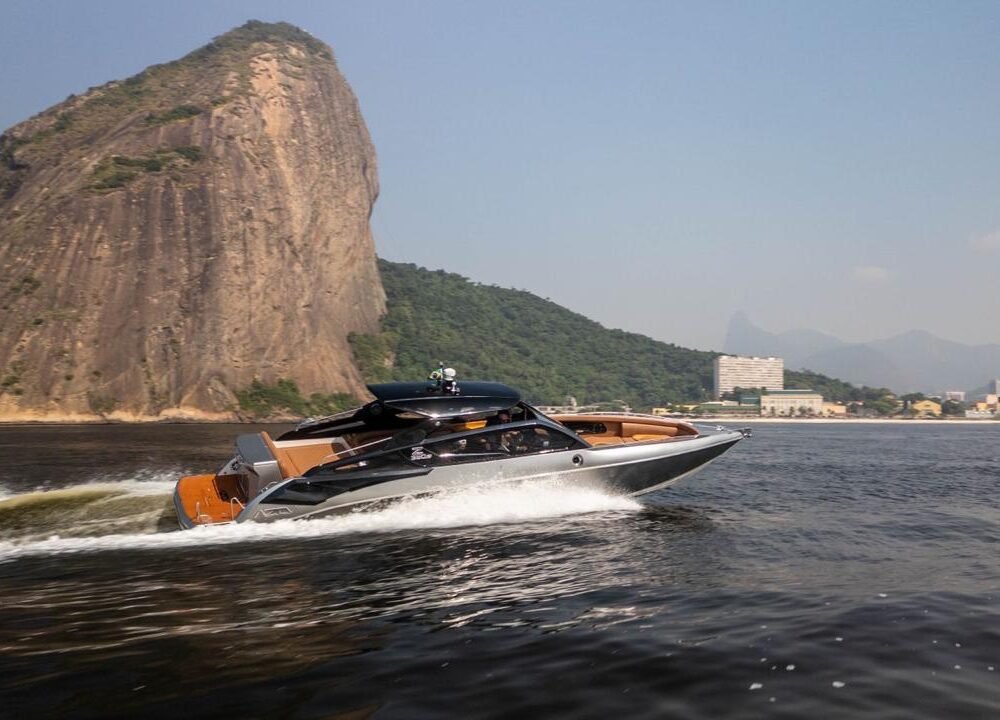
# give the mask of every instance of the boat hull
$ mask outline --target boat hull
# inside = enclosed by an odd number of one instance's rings
[[[435,494],[495,483],[525,483],[557,479],[561,482],[578,487],[590,487],[629,496],[641,495],[670,485],[700,469],[730,448],[744,436],[740,432],[718,428],[696,437],[567,450],[486,462],[437,466],[418,476],[402,477],[338,494],[321,503],[307,505],[283,503],[276,499],[286,484],[296,480],[291,478],[269,488],[251,501],[232,520],[236,522],[270,522],[286,519],[316,518],[367,510],[411,497]],[[191,517],[175,494],[180,527],[188,528],[201,523]]]

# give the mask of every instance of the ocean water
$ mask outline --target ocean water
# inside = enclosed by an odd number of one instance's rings
[[[383,511],[320,521],[177,531],[169,497],[174,478],[183,472],[215,470],[229,455],[235,426],[0,427],[0,717],[521,718],[975,718],[1000,717],[1000,425],[915,425],[757,425],[755,435],[682,484],[636,500],[576,488],[558,480],[529,489],[494,487],[396,505]]]

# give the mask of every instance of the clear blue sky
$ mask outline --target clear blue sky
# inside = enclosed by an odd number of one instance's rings
[[[175,58],[250,18],[290,21],[330,44],[358,97],[378,152],[382,192],[373,221],[378,252],[386,258],[455,271],[478,281],[528,289],[602,322],[687,346],[718,349],[730,314],[739,309],[770,331],[810,326],[852,340],[871,339],[916,328],[967,343],[1000,342],[1000,2],[476,2],[66,2],[5,0],[0,55],[0,126],[5,128],[76,92]]]

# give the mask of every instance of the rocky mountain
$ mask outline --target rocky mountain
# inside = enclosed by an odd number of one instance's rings
[[[375,153],[355,98],[326,45],[291,25],[251,22],[174,62],[151,67],[133,77],[91,89],[7,130],[0,138],[0,414],[0,419],[105,417],[139,419],[174,417],[223,418],[238,410],[240,393],[278,383],[321,400],[323,393],[363,394],[363,383],[351,357],[348,334],[376,332],[385,304],[368,220],[378,192]]]
[[[741,312],[731,318],[723,350],[733,354],[772,355],[785,358],[786,369],[809,369],[858,384],[891,388],[898,393],[919,391],[935,393],[950,389],[971,390],[980,386],[989,379],[1000,376],[1000,345],[988,344],[975,346],[944,340],[924,331],[912,331],[891,337],[864,343],[849,343],[829,335],[810,330],[794,330],[781,333],[771,333],[756,326]]]
[[[752,323],[748,316],[742,312],[736,312],[730,317],[723,348],[726,353],[765,357],[770,356],[785,358],[786,367],[797,368],[803,359],[816,353],[843,347],[846,343],[830,335],[807,329],[794,329],[778,334],[766,331]]]

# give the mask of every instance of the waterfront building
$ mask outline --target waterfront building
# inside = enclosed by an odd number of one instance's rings
[[[784,386],[784,362],[782,358],[770,357],[750,357],[722,355],[715,358],[713,362],[715,398],[719,398],[725,393],[731,392],[736,388],[764,388],[768,390],[782,390]]]
[[[970,409],[980,412],[993,414],[1000,411],[1000,396],[990,393],[970,404]]]
[[[770,391],[760,397],[760,414],[765,417],[818,416],[823,414],[824,404],[822,395],[809,389],[790,389]]]
[[[992,412],[987,409],[967,409],[965,412],[965,417],[969,419],[993,419],[997,417],[996,413]]]
[[[948,401],[950,400],[960,402],[965,402],[966,393],[963,391],[945,391],[943,394],[943,400]]]
[[[822,402],[822,415],[826,417],[847,417],[847,406],[842,403],[826,402]]]
[[[941,404],[933,400],[923,400],[914,402],[910,406],[910,411],[917,417],[936,417],[941,415]]]
[[[757,405],[746,405],[732,401],[726,401],[709,401],[698,404],[696,412],[700,415],[711,415],[716,416],[721,415],[741,417],[756,416],[760,413]]]

